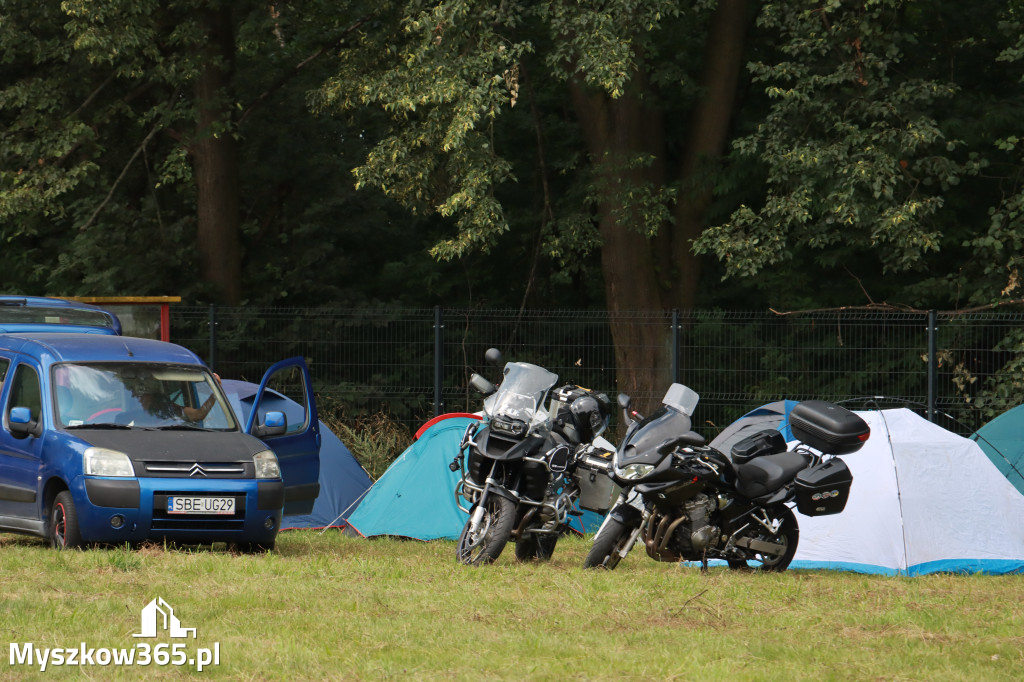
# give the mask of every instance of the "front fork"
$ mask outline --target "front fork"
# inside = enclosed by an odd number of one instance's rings
[[[478,532],[480,525],[483,520],[485,512],[484,504],[488,495],[489,486],[485,486],[484,490],[481,495],[476,505],[473,509],[469,522],[469,534],[474,535]]]
[[[620,559],[626,557],[638,539],[644,526],[645,520],[643,520],[632,532],[628,540],[627,541],[618,552]]]
[[[641,511],[642,515],[640,523],[632,531],[627,541],[622,546],[618,553],[621,558],[625,558],[631,550],[640,536],[644,527],[650,516],[650,512],[644,507],[640,495],[631,492],[623,491],[613,507],[613,510],[623,505],[627,505]],[[610,511],[602,523],[597,532],[600,533],[612,517],[612,513]]]
[[[471,512],[469,523],[469,533],[472,535],[478,532],[484,518],[486,511],[486,503],[491,492],[492,486],[499,484],[494,478],[495,469],[498,465],[498,461],[492,461],[492,465],[490,473],[485,480],[485,484]]]

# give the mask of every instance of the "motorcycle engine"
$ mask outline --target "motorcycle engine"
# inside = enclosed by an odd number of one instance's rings
[[[550,484],[544,498],[542,506],[539,508],[538,517],[543,523],[542,527],[547,530],[554,530],[560,525],[567,522],[568,515],[573,505],[573,498],[565,491],[560,489],[557,479]]]
[[[719,529],[710,523],[711,513],[717,508],[717,502],[708,496],[701,494],[686,502],[683,508],[687,520],[678,526],[675,533],[676,538],[684,547],[689,546],[693,551],[698,553],[702,552],[710,545],[715,544],[719,535]]]

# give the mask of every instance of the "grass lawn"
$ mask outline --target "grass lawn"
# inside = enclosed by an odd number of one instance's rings
[[[195,549],[107,549],[59,553],[32,539],[0,534],[0,632],[10,648],[0,679],[78,679],[199,678],[245,680],[512,679],[747,680],[1020,680],[1024,674],[1024,576],[966,576],[880,577],[830,572],[792,571],[777,575],[699,569],[652,561],[636,550],[614,571],[584,571],[581,566],[591,539],[563,538],[549,563],[517,564],[510,546],[495,565],[473,569],[455,563],[454,543],[354,539],[333,532],[289,531],[278,537],[278,551],[267,555],[232,555],[222,545]],[[30,665],[10,661],[30,643],[35,654],[47,649],[95,649],[132,649],[177,656],[185,665],[114,666]],[[182,626],[197,629],[196,639],[140,638],[142,608],[159,596],[172,606]],[[186,661],[216,647],[220,661],[200,672]]]

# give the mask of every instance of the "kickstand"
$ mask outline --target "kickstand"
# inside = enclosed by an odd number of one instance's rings
[[[700,572],[705,575],[708,571],[708,564],[707,553],[703,553],[701,561],[701,567]]]

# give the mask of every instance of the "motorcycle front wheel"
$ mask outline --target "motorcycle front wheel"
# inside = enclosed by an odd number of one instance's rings
[[[782,520],[777,535],[773,536],[766,532],[752,534],[750,538],[770,542],[779,542],[785,546],[784,552],[780,555],[756,553],[754,559],[757,563],[750,565],[747,561],[730,559],[727,563],[730,569],[747,569],[752,568],[763,571],[782,572],[788,568],[796,553],[799,537],[799,527],[794,512],[786,506],[772,511]]]
[[[612,571],[622,558],[621,552],[639,523],[639,513],[635,519],[631,518],[625,523],[615,518],[608,518],[595,537],[594,542],[584,562],[584,568],[594,568],[601,567]]]
[[[533,560],[545,561],[550,559],[556,546],[559,536],[552,534],[530,534],[525,538],[517,542],[515,546],[515,554],[518,561],[523,562],[527,562]]]
[[[475,532],[470,531],[471,522],[467,522],[462,531],[457,543],[456,556],[461,563],[468,565],[479,565],[492,563],[500,556],[512,533],[516,506],[511,500],[496,494],[490,494],[484,504],[485,508],[483,517]]]

